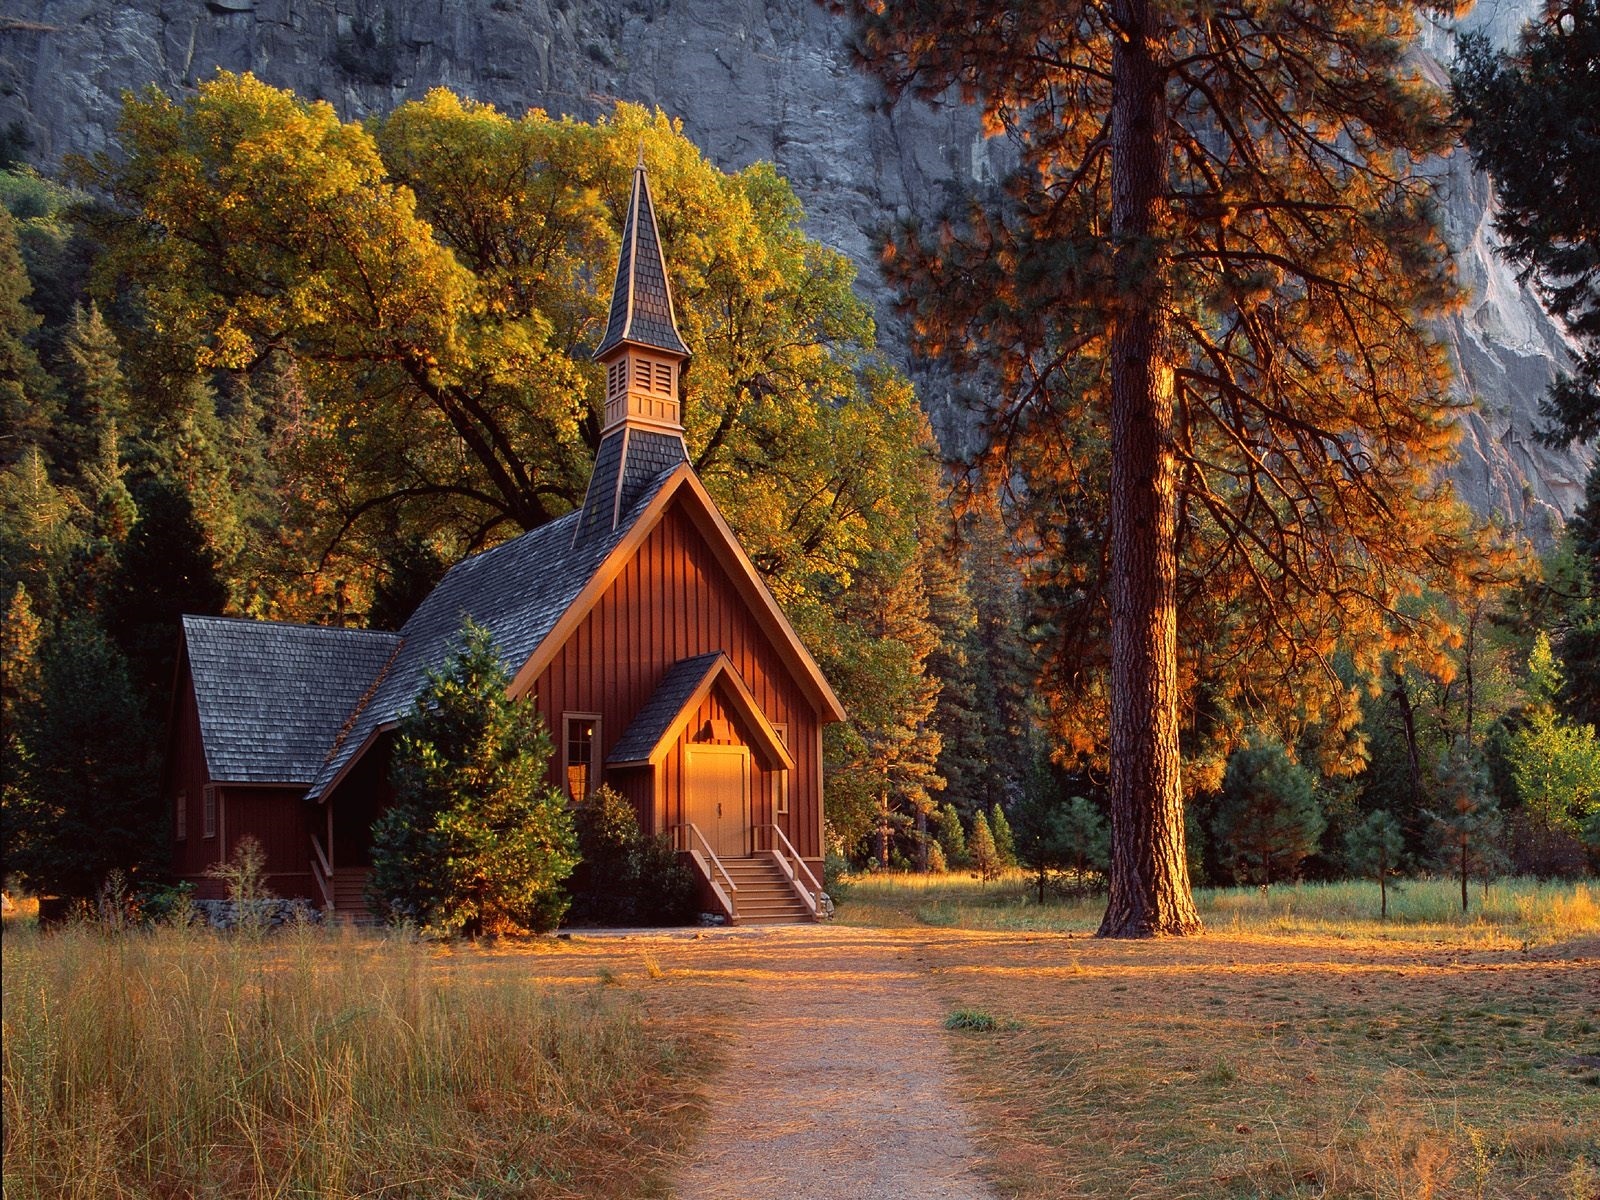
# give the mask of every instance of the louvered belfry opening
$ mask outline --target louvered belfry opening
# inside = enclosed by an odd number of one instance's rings
[[[617,272],[604,335],[594,357],[606,370],[606,398],[602,438],[580,519],[574,533],[574,543],[613,532],[645,483],[686,459],[680,397],[681,373],[690,356],[677,326],[672,296],[643,157],[633,173],[630,201],[622,232]]]

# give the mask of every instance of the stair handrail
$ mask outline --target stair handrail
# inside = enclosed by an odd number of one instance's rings
[[[313,878],[321,894],[325,909],[333,911],[336,907],[332,883],[333,869],[317,835],[313,832],[310,836],[312,852],[311,866]]]
[[[733,895],[738,889],[732,878],[702,833],[692,822],[683,822],[674,830],[684,830],[701,844],[703,851],[691,843],[681,847],[689,854],[715,895],[723,905],[730,920],[737,921],[737,906]],[[722,878],[725,888],[712,876],[712,867]],[[689,842],[688,836],[682,841]]]
[[[796,893],[805,904],[813,919],[821,919],[823,888],[809,867],[795,849],[780,826],[774,823],[765,827],[772,830],[775,835],[772,853],[781,869]]]

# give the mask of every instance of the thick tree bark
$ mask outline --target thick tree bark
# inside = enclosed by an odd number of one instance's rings
[[[1190,933],[1200,928],[1187,873],[1178,734],[1176,644],[1176,462],[1173,449],[1174,366],[1160,253],[1152,251],[1167,168],[1165,74],[1157,57],[1164,41],[1146,0],[1126,0],[1115,7],[1123,35],[1113,51],[1112,116],[1112,229],[1120,300],[1111,335],[1111,540],[1112,660],[1110,733],[1112,848],[1109,903],[1098,936],[1135,937]]]

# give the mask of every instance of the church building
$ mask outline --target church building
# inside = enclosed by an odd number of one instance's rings
[[[604,428],[584,503],[572,513],[455,565],[397,633],[210,617],[185,617],[164,787],[173,817],[175,871],[203,896],[221,894],[206,872],[248,835],[261,842],[274,893],[307,898],[331,912],[363,911],[372,822],[390,800],[389,766],[394,728],[459,643],[466,618],[488,628],[512,676],[511,696],[538,709],[554,740],[553,779],[579,802],[603,781],[631,800],[646,834],[665,833],[698,874],[703,907],[739,922],[816,919],[823,848],[822,729],[845,716],[838,700],[688,462],[681,420],[679,382],[690,356],[680,334],[643,163],[635,171],[607,327],[595,356],[606,372]]]

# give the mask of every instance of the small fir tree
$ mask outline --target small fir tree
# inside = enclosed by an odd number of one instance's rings
[[[1435,843],[1440,860],[1459,879],[1462,911],[1468,911],[1468,878],[1475,871],[1482,875],[1486,884],[1498,861],[1497,845],[1502,829],[1498,804],[1488,789],[1485,773],[1475,755],[1459,740],[1440,758],[1435,780],[1436,808],[1430,813]]]
[[[1372,812],[1363,822],[1348,830],[1345,841],[1348,864],[1353,871],[1367,878],[1376,878],[1380,885],[1380,918],[1387,919],[1387,880],[1398,873],[1398,865],[1404,842],[1399,824],[1387,811]]]
[[[1239,880],[1264,887],[1292,877],[1303,860],[1315,850],[1325,822],[1315,797],[1312,773],[1291,759],[1281,743],[1258,734],[1231,756],[1223,780],[1224,799],[1215,816],[1217,834]]]
[[[1002,867],[1008,868],[1018,865],[1013,830],[1000,804],[996,802],[992,807],[990,813],[990,824],[998,858]]]
[[[512,702],[505,693],[510,680],[487,630],[470,622],[464,626],[461,649],[438,671],[401,723],[392,768],[396,802],[374,823],[370,898],[380,914],[414,920],[419,926],[451,935],[554,929],[569,903],[563,886],[579,858],[573,826],[561,793],[547,781],[552,744],[534,707]]]
[[[968,861],[967,843],[960,817],[953,803],[947,800],[938,810],[936,816],[936,839],[941,848],[948,867],[954,869],[966,866]]]
[[[1016,844],[1019,861],[1034,872],[1039,903],[1043,903],[1051,871],[1072,871],[1079,886],[1083,884],[1090,870],[1104,870],[1109,862],[1109,828],[1104,817],[1092,802],[1078,795],[1064,800],[1042,793],[1027,796],[1017,812]]]
[[[1002,866],[993,836],[984,813],[980,811],[974,816],[969,845],[969,854],[972,867],[982,881],[986,882],[998,878],[1002,871]]]

